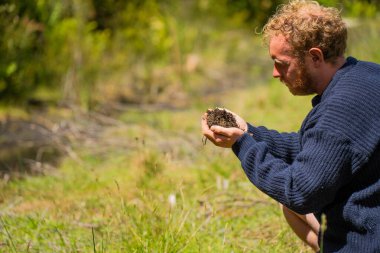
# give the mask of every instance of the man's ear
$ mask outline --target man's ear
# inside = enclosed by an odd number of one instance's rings
[[[324,58],[322,50],[318,48],[310,48],[308,52],[311,57],[312,61],[315,65],[315,66],[319,66],[323,61],[324,63]]]

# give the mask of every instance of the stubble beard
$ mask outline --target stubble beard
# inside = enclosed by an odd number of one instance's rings
[[[305,95],[309,95],[315,93],[313,86],[312,78],[310,74],[307,70],[304,64],[300,64],[300,67],[298,73],[298,77],[293,83],[289,84],[287,84],[289,91],[294,95],[301,95],[299,96]]]

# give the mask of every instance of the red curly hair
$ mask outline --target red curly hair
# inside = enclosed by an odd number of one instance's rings
[[[343,56],[346,49],[347,41],[347,28],[341,17],[339,10],[335,8],[321,6],[318,2],[314,1],[300,0],[293,0],[287,4],[279,6],[275,14],[269,20],[263,29],[264,41],[268,44],[271,38],[275,36],[281,35],[285,36],[292,47],[294,55],[302,61],[305,54],[311,47],[316,47],[322,50],[325,60],[329,62],[334,62],[338,57]]]

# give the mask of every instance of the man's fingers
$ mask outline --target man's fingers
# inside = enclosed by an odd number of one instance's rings
[[[219,126],[215,125],[214,125],[212,126],[211,126],[210,130],[217,134],[225,136],[230,136],[229,129]]]
[[[227,137],[223,135],[215,134],[215,143],[218,144],[223,144],[231,141],[231,138]]]
[[[212,131],[217,134],[222,135],[222,136],[231,138],[236,135],[242,135],[239,133],[243,131],[242,129],[233,127],[231,128],[227,128],[219,126],[213,126],[209,129]]]
[[[206,121],[207,114],[204,114],[201,119],[201,124],[202,132],[204,133],[210,131],[209,126],[208,128],[207,119]]]
[[[213,133],[211,137],[210,135],[210,139],[207,135],[206,137],[215,145],[221,147],[225,147],[225,143],[227,143],[231,141],[231,138],[221,135],[214,133]]]

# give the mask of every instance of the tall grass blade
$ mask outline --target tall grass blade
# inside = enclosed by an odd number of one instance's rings
[[[94,228],[93,226],[91,230],[92,232],[92,238],[93,248],[93,252],[96,253],[96,246],[95,237]]]
[[[13,253],[14,252],[16,253],[17,251],[12,237],[10,233],[4,220],[2,216],[0,216],[0,218],[3,228],[4,226],[4,231],[5,229],[9,242],[10,240],[10,245]]]
[[[326,215],[324,214],[322,214],[321,221],[321,238],[320,249],[320,253],[323,253],[323,249],[324,245],[323,246],[324,232],[325,232],[327,228],[327,224]]]

